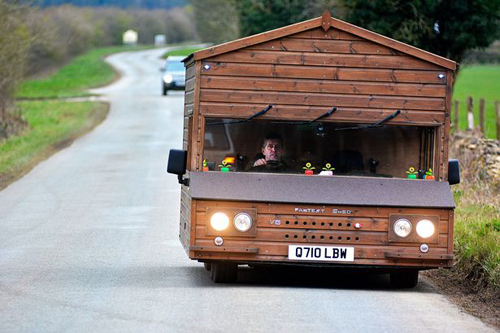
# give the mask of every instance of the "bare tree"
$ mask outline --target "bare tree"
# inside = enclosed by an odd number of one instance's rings
[[[0,126],[0,131],[5,131],[5,125],[9,116],[9,108],[11,107],[14,93],[18,83],[24,75],[25,61],[30,39],[29,31],[24,23],[25,7],[17,4],[17,2],[0,0]]]

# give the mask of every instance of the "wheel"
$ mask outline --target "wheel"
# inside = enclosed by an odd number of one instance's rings
[[[168,93],[168,89],[164,86],[163,85],[163,89],[162,93],[163,91],[163,96],[166,96]]]
[[[236,282],[237,278],[238,268],[237,264],[223,263],[211,263],[211,279],[216,283],[232,283]]]
[[[399,288],[414,288],[418,283],[418,274],[419,274],[418,270],[414,270],[410,271],[406,271],[396,272],[390,273],[390,282],[392,287]]]
[[[210,271],[211,269],[211,263],[205,262],[204,261],[204,266],[207,271]]]

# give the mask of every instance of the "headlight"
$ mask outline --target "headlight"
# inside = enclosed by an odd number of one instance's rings
[[[234,224],[235,228],[239,231],[244,232],[248,231],[252,226],[252,218],[246,213],[238,213],[234,218]]]
[[[407,237],[411,232],[412,228],[412,225],[410,221],[406,219],[402,218],[403,219],[399,219],[393,224],[393,229],[396,235],[403,238]]]
[[[224,213],[220,212],[215,212],[212,216],[210,220],[211,226],[214,230],[218,231],[222,231],[226,229],[229,225],[229,220],[228,216]]]
[[[416,227],[416,231],[419,236],[423,238],[427,238],[431,237],[434,233],[435,231],[435,227],[433,223],[430,221],[425,219],[418,222]]]
[[[163,79],[165,83],[170,83],[174,80],[173,79],[172,75],[168,74],[167,74],[163,76]]]

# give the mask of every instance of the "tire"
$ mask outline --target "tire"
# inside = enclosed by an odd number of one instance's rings
[[[211,263],[211,278],[213,282],[218,283],[233,283],[237,281],[238,268],[237,264],[223,263]]]
[[[206,270],[209,271],[211,270],[211,263],[205,262],[203,263]]]
[[[390,273],[390,282],[392,287],[397,288],[414,288],[418,283],[418,279],[419,271],[417,270],[414,270],[410,271],[406,271],[396,272]]]

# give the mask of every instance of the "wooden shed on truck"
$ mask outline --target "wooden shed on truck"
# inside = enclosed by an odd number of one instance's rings
[[[188,170],[202,170],[201,140],[197,135],[187,136],[189,122],[196,133],[203,133],[204,118],[226,116],[247,118],[272,102],[275,106],[262,118],[308,120],[322,114],[332,106],[338,107],[333,119],[340,122],[372,123],[391,114],[390,110],[401,109],[402,115],[390,122],[409,124],[438,126],[441,140],[447,145],[452,88],[456,63],[447,59],[331,17],[328,11],[323,16],[267,32],[201,50],[186,58],[185,123],[184,148],[189,151]],[[441,181],[446,174],[447,156],[441,154],[439,167],[435,172]]]
[[[322,123],[338,126],[378,125],[382,119],[385,125],[418,129],[413,131],[383,134],[380,139],[382,143],[401,142],[403,148],[392,149],[389,163],[380,163],[380,173],[403,179],[409,163],[406,156],[417,156],[411,161],[417,169],[433,169],[435,184],[416,185],[404,180],[371,183],[374,189],[384,185],[394,190],[388,194],[376,192],[357,201],[315,198],[312,187],[308,190],[313,196],[302,203],[323,205],[302,210],[289,194],[290,188],[280,188],[285,194],[257,198],[229,190],[235,197],[219,194],[213,196],[213,205],[221,207],[250,207],[261,224],[260,209],[271,215],[286,212],[296,217],[302,213],[309,216],[326,212],[350,212],[357,206],[371,206],[364,220],[370,214],[384,221],[372,229],[382,234],[370,244],[388,245],[391,240],[390,214],[403,211],[386,207],[408,207],[407,214],[425,214],[425,209],[438,220],[442,220],[440,227],[439,249],[428,257],[432,263],[422,263],[420,267],[441,267],[450,265],[452,256],[453,201],[448,186],[448,139],[450,127],[450,108],[455,62],[331,17],[328,11],[323,16],[274,30],[197,51],[185,59],[186,77],[183,148],[187,153],[187,177],[197,182],[192,186],[182,185],[180,235],[181,241],[190,258],[203,261],[215,259],[242,260],[246,254],[241,252],[233,257],[214,247],[207,221],[210,183],[215,191],[224,192],[219,187],[228,179],[255,184],[256,178],[250,175],[225,177],[214,173],[207,179],[205,162],[211,160],[220,163],[225,151],[235,154],[234,141],[238,141],[242,151],[259,150],[258,133],[244,140],[235,136],[230,140],[221,132],[209,132],[207,128],[223,119],[244,120],[259,113],[259,119],[277,123],[291,121],[308,124],[321,117]],[[314,140],[297,140],[292,154],[295,162],[303,162],[307,158],[326,155],[328,147],[311,151]],[[337,128],[331,128],[335,140],[343,139],[347,148],[350,141],[356,141],[361,148],[377,156],[377,144],[356,134],[335,135]],[[384,253],[359,249],[362,263],[390,265],[390,257],[376,259]],[[280,246],[276,246],[276,257],[271,253],[250,260],[283,260],[287,258]],[[408,184],[414,204],[401,202],[401,189]],[[356,189],[365,181],[355,178],[346,181],[339,177],[338,182]],[[430,194],[417,199],[416,193],[422,190],[420,186],[428,186]],[[254,247],[236,242],[244,252],[260,251]],[[416,267],[419,252],[415,253],[408,265]],[[313,225],[309,225],[303,241],[315,242],[308,238]],[[288,184],[294,180],[279,178],[270,181]],[[313,187],[309,181],[297,178],[297,182]],[[360,240],[352,229],[353,234],[346,238]],[[409,253],[413,251],[399,247],[398,251]],[[281,202],[291,206],[276,208]],[[345,221],[352,220],[354,216],[344,216]],[[329,233],[335,231],[330,221]],[[216,152],[210,149],[220,143]],[[271,104],[266,112],[258,112]],[[293,236],[292,231],[282,237]],[[339,209],[327,205],[340,205]]]

